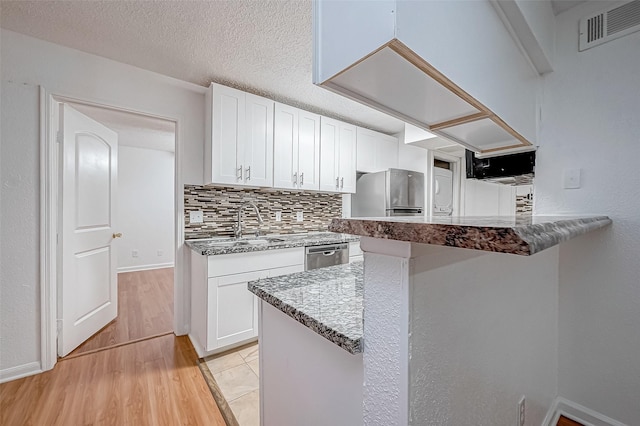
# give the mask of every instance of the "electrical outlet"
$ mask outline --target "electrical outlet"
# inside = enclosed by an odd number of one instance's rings
[[[157,250],[157,256],[160,257],[164,255],[164,254],[163,250]]]
[[[203,223],[203,212],[201,211],[193,211],[189,212],[189,223]]]
[[[518,403],[518,426],[524,426],[525,424],[525,396],[522,396],[522,397]]]
[[[302,222],[304,219],[304,217],[303,212],[297,212],[296,215],[296,219],[298,222]]]
[[[565,169],[563,175],[563,189],[579,189],[581,186],[581,169]]]
[[[137,249],[133,249],[131,253],[132,257],[134,257],[134,258],[139,256],[139,251]]]
[[[276,211],[275,214],[275,221],[277,222],[281,222],[282,220],[282,212],[280,211]]]

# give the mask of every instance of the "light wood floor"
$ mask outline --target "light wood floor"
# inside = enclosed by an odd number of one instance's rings
[[[173,280],[174,268],[164,268],[154,270],[122,273],[118,274],[118,317],[67,356],[72,357],[89,352],[114,346],[124,343],[172,332],[173,328]]]
[[[41,425],[198,425],[225,426],[224,421],[196,363],[197,355],[186,336],[177,337],[171,334],[58,362],[53,370],[40,374],[0,385],[0,424],[4,426]]]
[[[567,418],[561,415],[558,421],[557,426],[583,426],[583,425],[579,423]]]

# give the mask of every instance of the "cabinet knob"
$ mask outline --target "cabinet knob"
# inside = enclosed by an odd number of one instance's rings
[[[122,237],[122,233],[113,233],[112,237],[114,238],[112,239],[120,238]]]

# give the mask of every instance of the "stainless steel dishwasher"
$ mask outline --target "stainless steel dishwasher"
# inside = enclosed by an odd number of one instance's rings
[[[336,244],[332,244],[306,247],[305,270],[309,270],[331,266],[348,263],[349,259],[349,247],[348,243],[340,243]]]

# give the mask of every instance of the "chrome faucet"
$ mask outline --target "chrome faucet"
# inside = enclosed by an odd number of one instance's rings
[[[242,212],[246,206],[252,206],[257,216],[258,221],[261,226],[263,224],[263,220],[258,208],[256,204],[252,202],[248,201],[243,203],[239,208],[237,214],[237,221],[234,225],[234,235],[237,239],[242,237]],[[256,233],[256,237],[259,233],[259,229]]]

